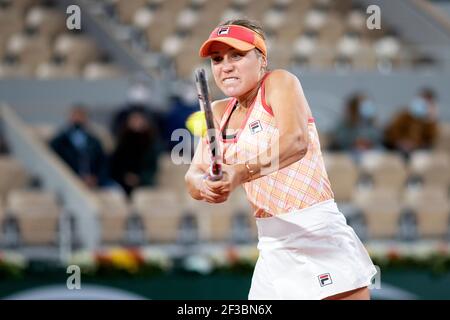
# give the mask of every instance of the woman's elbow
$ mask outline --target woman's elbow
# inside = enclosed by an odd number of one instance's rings
[[[309,140],[308,140],[307,136],[300,134],[294,138],[293,149],[294,151],[295,149],[295,153],[298,158],[298,160],[302,159],[306,154],[308,151]]]

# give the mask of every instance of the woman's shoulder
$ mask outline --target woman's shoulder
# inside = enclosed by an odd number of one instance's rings
[[[222,117],[225,112],[228,105],[233,99],[234,98],[224,98],[226,99],[216,100],[211,103],[211,107],[213,112],[214,118],[215,116],[216,121],[220,122],[220,121]]]
[[[292,73],[284,69],[277,69],[270,71],[265,81],[266,82],[266,86],[269,85],[269,86],[274,84],[278,86],[279,84],[284,83],[291,81],[299,81],[298,77]]]
[[[275,69],[269,73],[265,80],[264,86],[266,102],[270,102],[270,97],[274,92],[278,95],[287,92],[301,88],[301,84],[297,76],[290,72],[286,70],[282,69]]]

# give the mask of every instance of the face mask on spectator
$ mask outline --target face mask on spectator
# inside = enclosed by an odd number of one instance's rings
[[[427,114],[427,106],[426,102],[423,98],[419,97],[417,97],[413,99],[410,105],[410,111],[412,115],[416,118],[422,119],[420,118],[425,118]]]
[[[84,128],[84,124],[80,123],[73,123],[72,128],[78,130],[83,130]]]
[[[76,128],[75,126],[78,124],[74,124],[74,128],[76,129],[71,131],[70,136],[69,136],[72,143],[77,149],[83,149],[86,147],[87,141],[87,137],[84,131],[80,130],[80,128]]]
[[[369,99],[365,99],[361,104],[359,110],[360,116],[364,119],[368,120],[374,118],[375,114],[375,107],[374,103],[370,100]]]

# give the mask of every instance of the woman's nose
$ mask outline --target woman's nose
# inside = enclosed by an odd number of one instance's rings
[[[233,63],[228,60],[230,59],[224,59],[223,62],[223,70],[224,72],[228,72],[232,71],[234,67]]]

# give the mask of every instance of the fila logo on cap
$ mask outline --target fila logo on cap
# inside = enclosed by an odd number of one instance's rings
[[[252,134],[254,134],[258,132],[262,131],[262,127],[261,124],[259,120],[257,120],[249,124],[250,132],[251,130]]]
[[[327,273],[318,276],[319,282],[322,287],[328,285],[332,284],[333,283],[331,277],[329,273]]]
[[[229,32],[229,27],[221,27],[223,28],[219,28],[218,32],[217,30],[217,35],[227,35]]]

